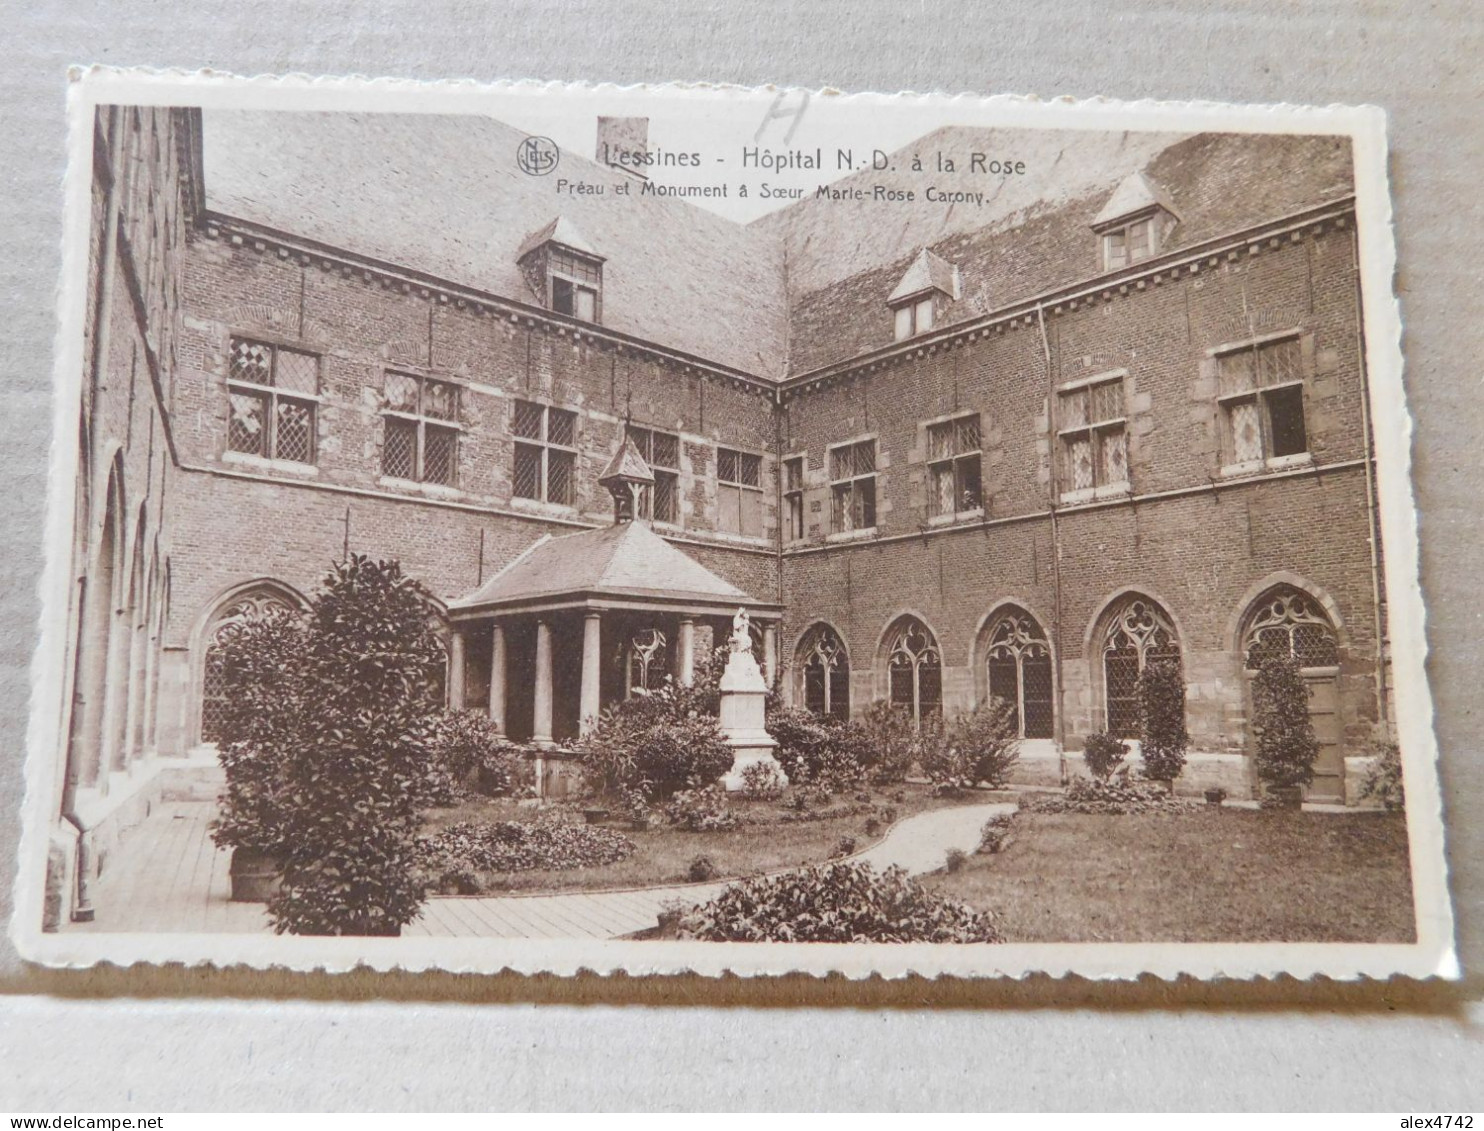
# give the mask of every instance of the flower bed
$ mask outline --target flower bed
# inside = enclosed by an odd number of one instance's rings
[[[633,841],[615,830],[572,823],[564,820],[543,820],[535,822],[509,821],[482,823],[467,821],[456,823],[420,841],[421,866],[431,885],[443,889],[453,888],[465,894],[483,889],[478,873],[491,872],[505,873],[586,868],[621,861],[636,850]]]

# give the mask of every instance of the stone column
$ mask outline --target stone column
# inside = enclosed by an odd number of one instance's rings
[[[499,731],[504,734],[507,730],[506,717],[506,643],[502,625],[497,620],[491,627],[491,652],[489,698],[489,715]]]
[[[542,620],[537,623],[535,666],[534,714],[532,742],[539,745],[554,745],[553,733],[553,665],[551,627],[548,621]]]
[[[765,623],[763,627],[763,675],[766,683],[771,687],[777,673],[777,631],[775,623],[770,621]]]
[[[694,619],[687,617],[680,618],[677,639],[677,681],[682,686],[690,686],[694,679],[694,646],[695,628]]]
[[[465,705],[465,640],[462,631],[456,628],[450,634],[448,650],[447,694],[449,709],[462,710]]]
[[[589,732],[601,710],[601,614],[589,611],[584,621],[579,720],[579,732],[584,735]]]

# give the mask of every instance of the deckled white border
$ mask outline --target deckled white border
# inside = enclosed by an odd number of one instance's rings
[[[507,112],[511,98],[559,97],[566,89],[611,97],[617,110],[628,93],[681,101],[756,98],[762,112],[778,91],[702,84],[639,86],[514,82],[487,84],[304,76],[243,78],[221,74],[90,68],[69,75],[69,160],[65,186],[66,229],[64,241],[39,647],[33,660],[25,804],[11,935],[22,957],[53,967],[162,962],[337,972],[355,969],[466,972],[784,975],[1015,977],[1074,974],[1093,979],[1257,977],[1459,977],[1447,887],[1432,701],[1425,673],[1425,609],[1419,584],[1416,515],[1410,480],[1411,419],[1403,397],[1400,311],[1391,285],[1396,265],[1386,173],[1385,115],[1376,107],[1237,106],[1212,103],[1055,99],[1014,96],[810,93],[812,97],[869,109],[907,99],[939,109],[942,123],[1033,129],[1093,129],[1329,134],[1353,139],[1364,326],[1398,725],[1408,792],[1407,820],[1418,938],[1415,944],[720,944],[695,942],[465,939],[321,939],[286,936],[40,932],[51,799],[61,769],[59,728],[77,450],[92,162],[93,109],[111,103],[274,109],[478,114]]]

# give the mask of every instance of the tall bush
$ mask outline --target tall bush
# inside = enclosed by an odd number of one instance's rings
[[[1185,763],[1188,738],[1185,722],[1185,686],[1179,662],[1171,660],[1155,660],[1146,665],[1138,680],[1137,689],[1141,729],[1141,753],[1146,777],[1168,782],[1179,776]]]
[[[1084,760],[1089,771],[1095,780],[1106,781],[1123,763],[1129,749],[1126,743],[1101,731],[1087,736],[1084,748]]]
[[[941,727],[936,719],[925,720],[919,729],[908,713],[892,706],[887,700],[875,701],[859,719],[861,743],[869,750],[868,770],[873,780],[883,784],[901,782],[919,759],[923,746],[930,745],[941,737]]]
[[[1253,711],[1252,725],[1256,740],[1255,762],[1258,776],[1271,789],[1308,785],[1312,782],[1319,745],[1308,710],[1309,690],[1296,661],[1288,654],[1264,656],[1252,681]]]
[[[418,914],[424,893],[416,872],[422,786],[432,760],[439,704],[438,677],[444,657],[432,630],[430,595],[394,562],[376,562],[359,554],[333,566],[312,603],[305,633],[300,695],[303,707],[284,755],[284,814],[287,850],[283,889],[268,907],[276,931],[299,934],[358,935],[395,934]]]
[[[805,709],[780,706],[768,711],[766,727],[778,744],[776,755],[792,783],[818,785],[831,790],[845,789],[862,781],[875,757],[871,742],[860,725],[853,722],[822,718]]]
[[[211,834],[218,845],[281,855],[289,837],[285,820],[284,777],[286,759],[305,724],[302,663],[305,651],[306,623],[299,612],[276,606],[257,619],[232,625],[218,643],[225,695],[219,709],[219,757],[226,773],[226,786],[219,802],[219,815]]]

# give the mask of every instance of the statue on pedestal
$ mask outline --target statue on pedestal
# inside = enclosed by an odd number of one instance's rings
[[[765,704],[767,686],[754,656],[749,613],[740,607],[733,619],[727,663],[720,682],[720,725],[728,743],[734,750],[734,766],[722,780],[727,790],[739,790],[744,786],[743,772],[747,766],[757,763],[771,764],[783,780],[787,780],[774,755],[776,743],[765,729]]]

